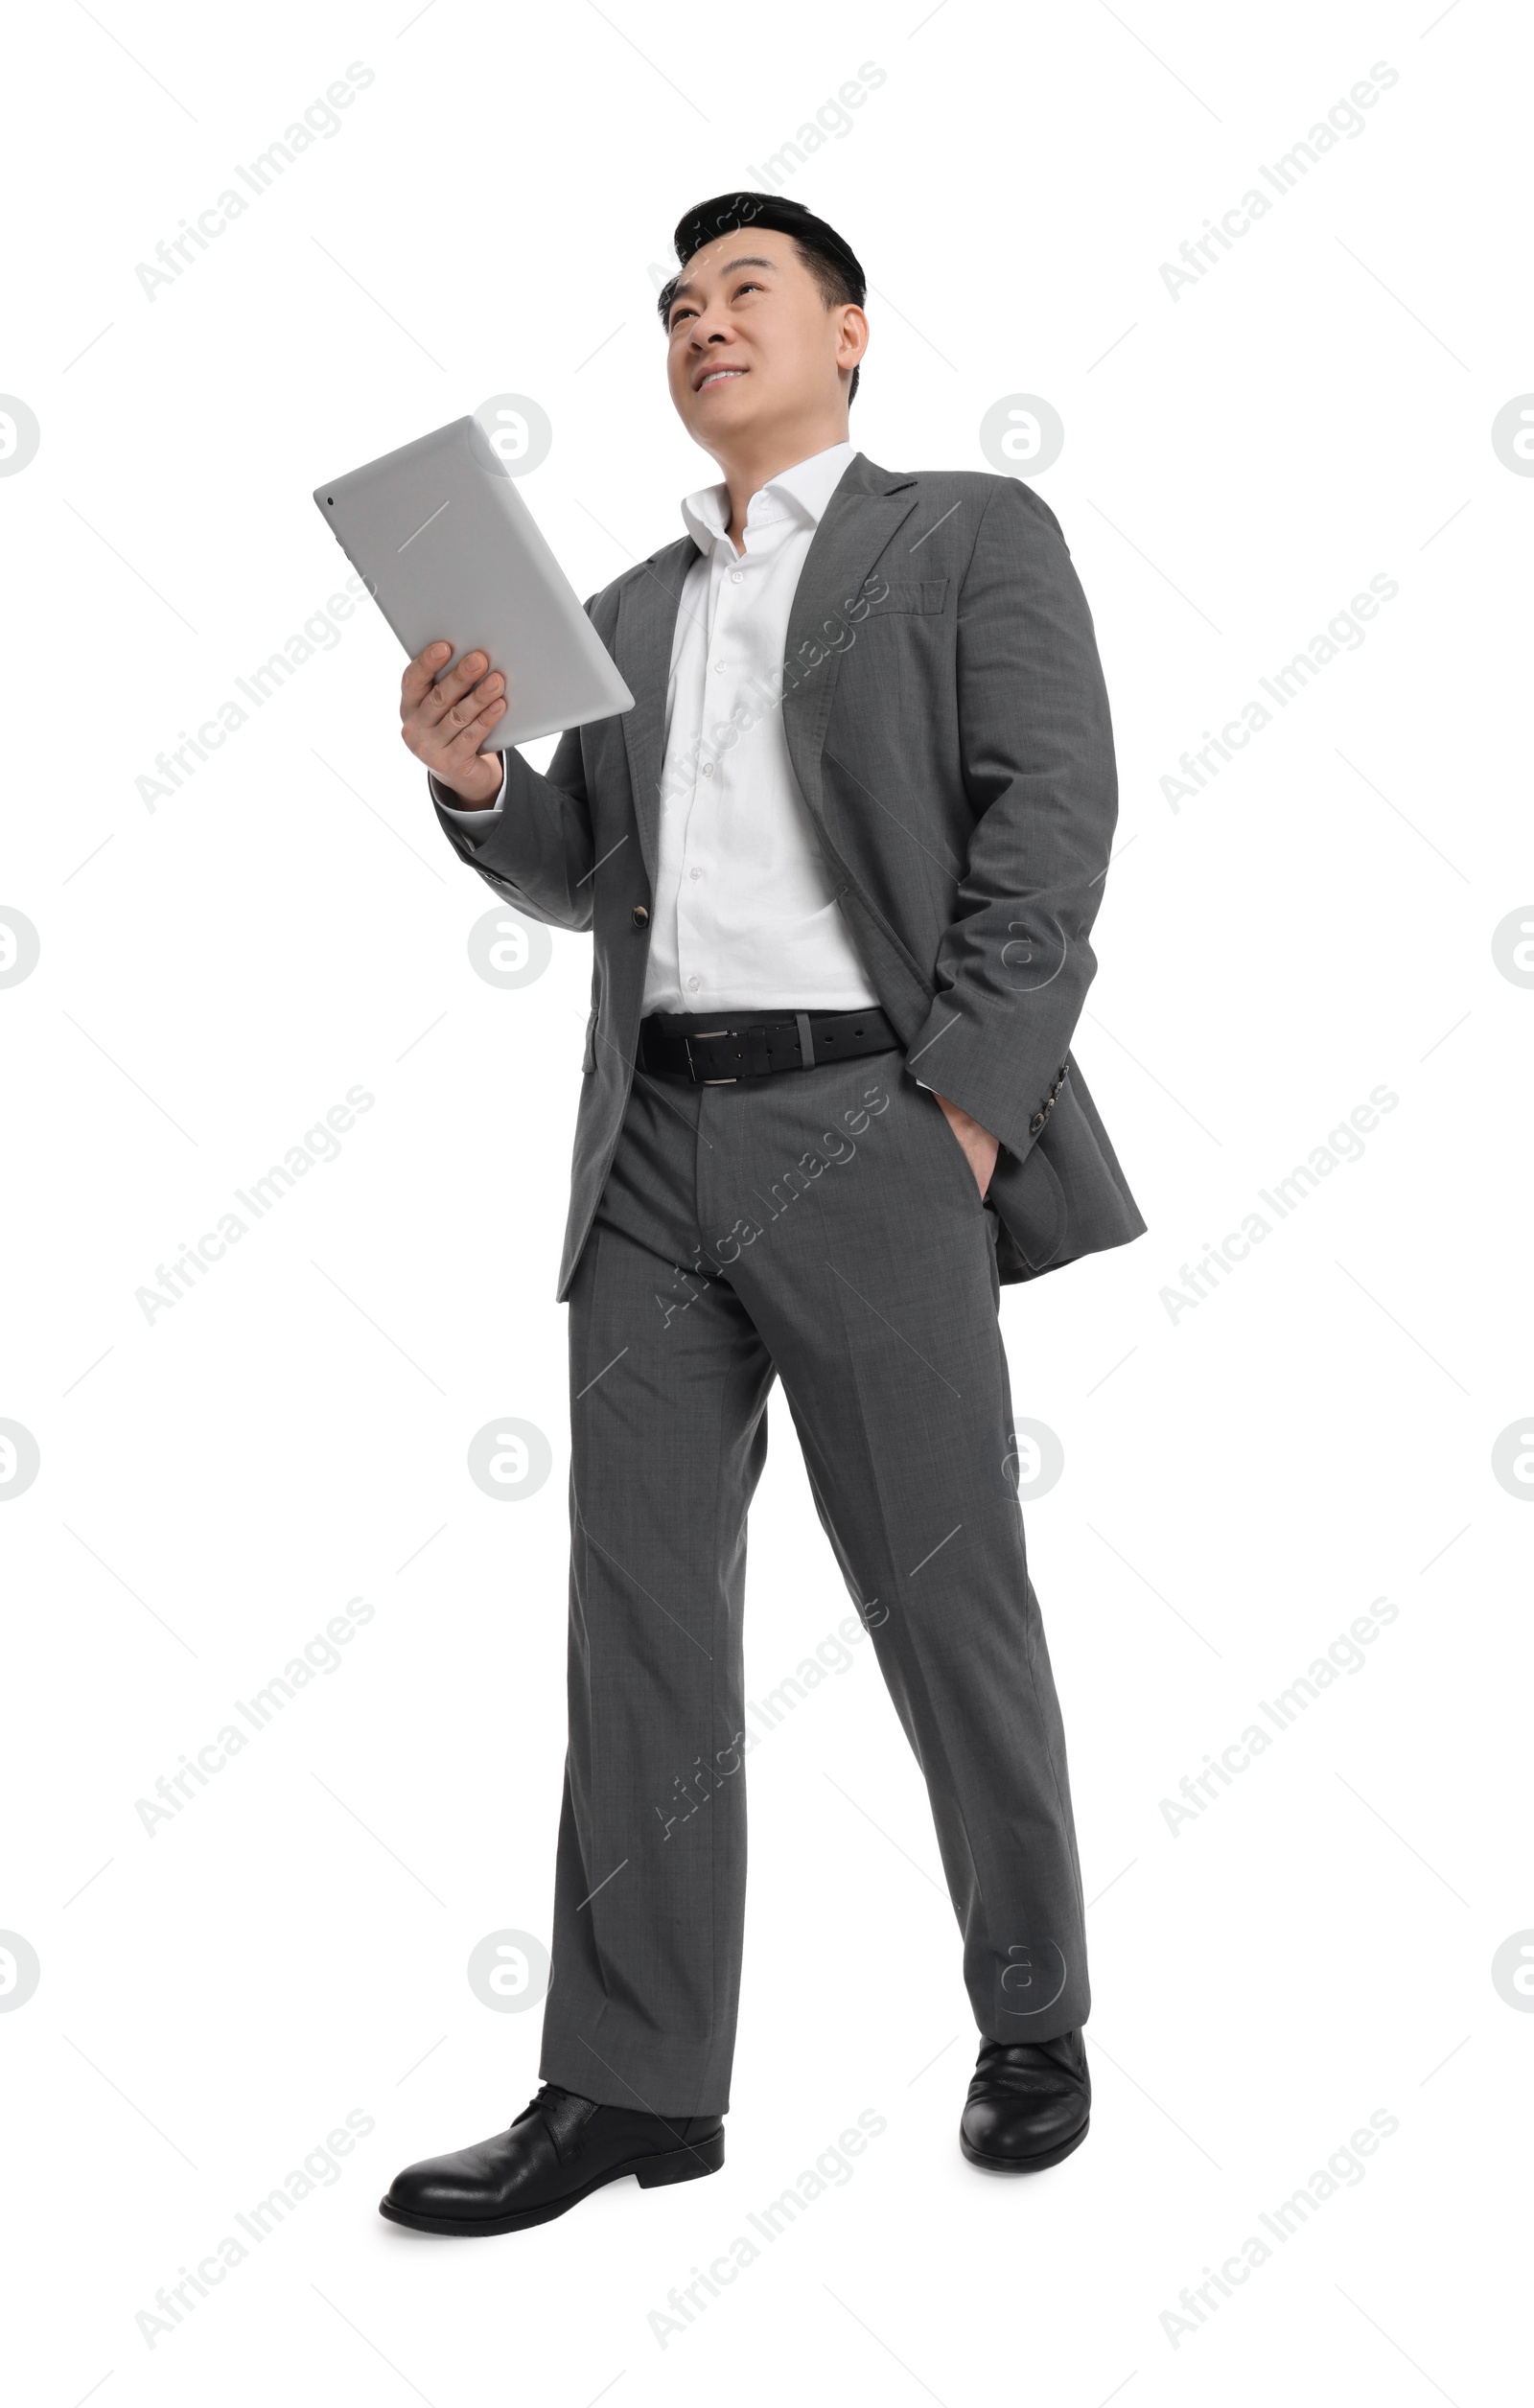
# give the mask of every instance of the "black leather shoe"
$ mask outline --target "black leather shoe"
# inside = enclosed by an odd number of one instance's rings
[[[597,2188],[633,2173],[642,2188],[686,2181],[719,2170],[724,2161],[724,2126],[718,2115],[673,2119],[595,2102],[546,2082],[507,2131],[461,2151],[414,2164],[397,2176],[379,2207],[384,2217],[416,2230],[455,2234],[495,2234],[536,2225],[566,2212]]]
[[[983,2043],[961,2122],[961,2149],[968,2162],[988,2169],[1009,2172],[1037,2171],[1058,2163],[1083,2142],[1089,2127],[1091,2090],[1082,2036],[1079,2030],[1042,2043],[1017,2044],[989,2041]]]

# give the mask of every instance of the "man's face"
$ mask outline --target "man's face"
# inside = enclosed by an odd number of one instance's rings
[[[854,367],[867,342],[866,320],[854,304],[826,307],[818,283],[801,260],[790,236],[750,227],[722,235],[694,254],[685,266],[668,316],[668,379],[674,405],[695,442],[711,452],[779,423],[786,424],[839,403],[845,390],[840,372]]]

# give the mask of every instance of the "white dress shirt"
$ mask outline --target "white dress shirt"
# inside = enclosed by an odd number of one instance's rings
[[[726,485],[704,488],[682,502],[684,521],[701,550],[683,583],[669,670],[655,889],[642,1009],[695,1013],[729,1008],[858,1008],[877,1002],[844,922],[787,751],[782,716],[783,664],[790,611],[814,531],[855,450],[844,441],[774,476],[750,498],[740,555],[725,530],[730,507]],[[443,810],[462,826],[481,828],[505,807],[506,778],[492,811]]]

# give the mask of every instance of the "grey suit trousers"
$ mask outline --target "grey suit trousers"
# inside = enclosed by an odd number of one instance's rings
[[[571,1512],[568,1752],[540,2074],[584,2095],[678,2118],[727,2110],[739,1989],[747,1859],[742,1643],[747,1513],[765,1458],[767,1395],[780,1378],[822,1520],[924,1777],[964,1947],[964,1976],[979,2031],[994,2040],[1045,2040],[1082,2025],[1089,2007],[1082,1910],[1062,1728],[1010,1467],[1012,1406],[999,1326],[995,1219],[940,1107],[892,1052],[801,1072],[702,1087],[637,1071],[593,1226],[570,1287]]]

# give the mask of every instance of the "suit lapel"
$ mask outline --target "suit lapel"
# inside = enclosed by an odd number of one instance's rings
[[[642,565],[621,594],[615,644],[616,662],[636,699],[634,708],[623,717],[622,724],[640,846],[653,893],[657,877],[659,789],[663,761],[665,706],[678,608],[685,577],[700,554],[689,536],[685,536]]]
[[[915,480],[894,477],[859,453],[850,462],[819,524],[804,563],[790,616],[784,660],[799,671],[797,683],[786,683],[783,706],[786,741],[796,779],[818,826],[822,827],[821,752],[831,706],[841,652],[856,639],[857,622],[847,615],[867,576],[918,499]],[[825,657],[812,666],[817,648]]]

